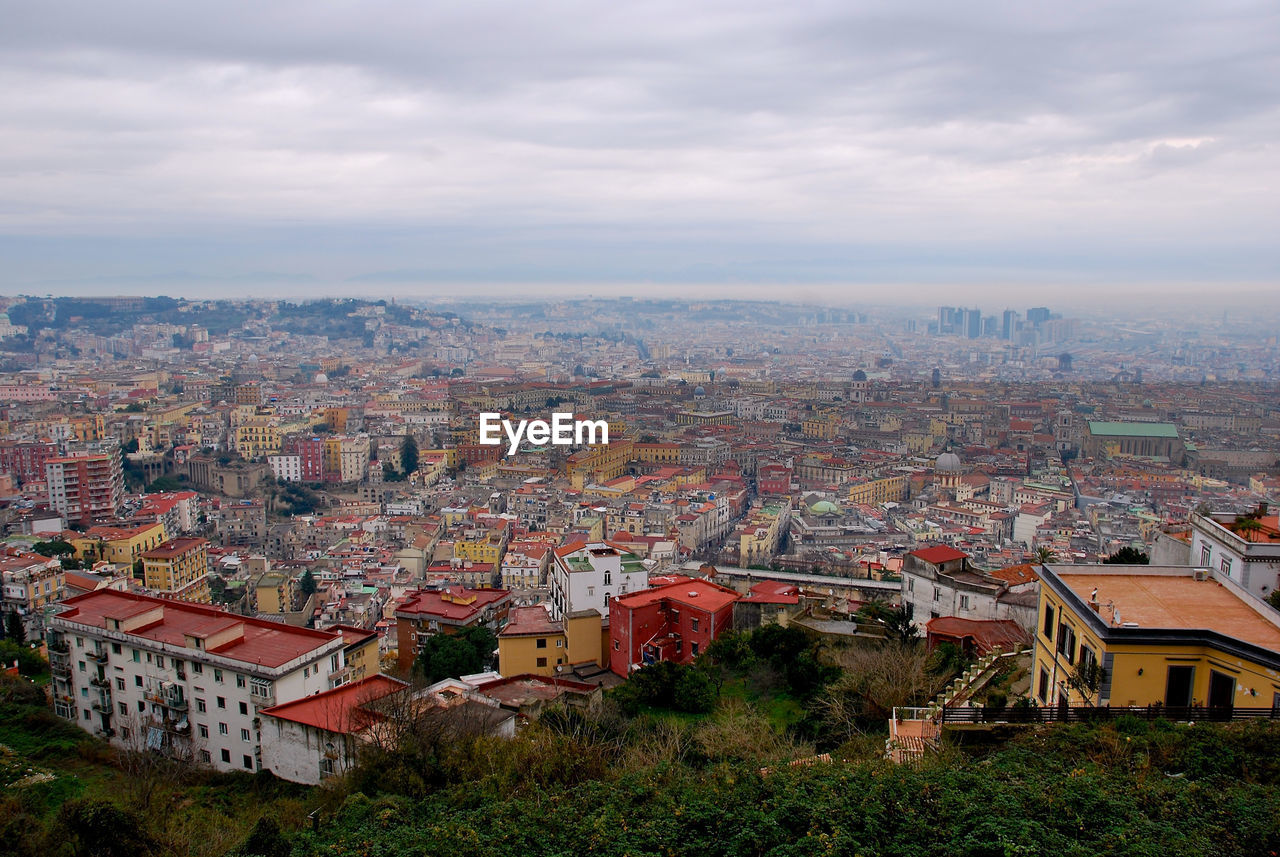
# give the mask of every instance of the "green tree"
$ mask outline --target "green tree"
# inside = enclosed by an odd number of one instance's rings
[[[1103,560],[1103,564],[1126,564],[1130,565],[1139,564],[1144,565],[1149,564],[1149,555],[1131,546],[1126,546],[1112,554]]]
[[[314,576],[311,570],[307,568],[301,578],[299,586],[304,597],[309,597],[317,591],[318,586]]]
[[[1036,549],[1036,562],[1042,565],[1056,561],[1057,557],[1055,552],[1050,546],[1041,546]]]
[[[419,461],[419,449],[416,440],[412,435],[406,434],[400,446],[400,466],[401,472],[407,476],[413,473],[418,469]]]
[[[247,857],[287,857],[292,852],[288,838],[282,833],[279,823],[272,817],[265,815],[260,817],[248,836],[235,853]]]
[[[65,802],[58,812],[56,828],[67,850],[63,852],[79,857],[138,857],[156,852],[155,844],[145,831],[138,817],[108,801],[88,799],[78,799]]]
[[[74,554],[76,550],[73,544],[61,539],[56,539],[49,541],[41,541],[34,543],[32,548],[34,552],[46,557],[60,557]]]
[[[707,674],[702,670],[685,665],[678,672],[672,690],[672,701],[675,708],[688,713],[706,713],[714,710],[717,700],[716,688]]]
[[[1275,609],[1280,610],[1280,589],[1275,589],[1266,598],[1267,603]]]
[[[20,645],[26,643],[26,630],[21,618],[15,610],[11,610],[6,614],[5,621],[5,635],[7,639]]]
[[[181,491],[183,487],[181,482],[176,478],[172,476],[162,476],[151,482],[146,488],[147,493],[168,493]]]
[[[429,637],[415,663],[415,668],[428,682],[433,683],[446,678],[455,678],[462,675],[480,672],[483,667],[483,662],[475,647],[460,635],[451,635],[438,633]]]
[[[1067,679],[1068,686],[1080,694],[1088,704],[1093,705],[1096,695],[1105,681],[1107,673],[1105,668],[1096,660],[1085,661],[1081,660],[1073,669]]]

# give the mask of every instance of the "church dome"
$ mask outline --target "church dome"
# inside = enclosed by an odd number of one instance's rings
[[[809,510],[810,514],[821,517],[837,515],[841,514],[841,509],[837,504],[829,500],[821,500],[810,505]]]
[[[954,452],[948,450],[937,457],[935,464],[935,469],[940,472],[959,472],[963,467],[961,460]]]

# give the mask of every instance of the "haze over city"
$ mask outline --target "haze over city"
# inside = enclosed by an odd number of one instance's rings
[[[1016,4],[712,4],[478,3],[450,9],[415,4],[5,3],[0,44],[0,253],[8,293],[235,295],[447,294],[458,291],[673,294],[701,288],[712,297],[768,296],[782,283],[825,300],[964,296],[1066,301],[1164,294],[1258,295],[1275,286],[1277,202],[1278,10],[1270,3],[1087,4],[1048,10]]]

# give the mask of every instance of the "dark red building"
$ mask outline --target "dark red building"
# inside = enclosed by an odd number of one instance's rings
[[[784,465],[775,463],[761,465],[758,470],[757,477],[759,493],[763,495],[789,495],[791,488],[792,470]]]
[[[621,676],[627,676],[633,667],[663,660],[689,663],[723,632],[733,628],[733,605],[741,597],[737,592],[702,579],[678,578],[675,582],[615,598],[609,604],[610,640],[610,670]]]

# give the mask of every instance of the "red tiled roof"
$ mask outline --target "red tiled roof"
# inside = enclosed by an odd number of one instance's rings
[[[466,621],[489,606],[510,599],[511,593],[505,590],[483,589],[468,589],[460,587],[451,587],[440,591],[423,590],[408,593],[405,599],[395,610],[397,616],[406,615],[434,616],[455,621]],[[470,603],[459,603],[454,599],[462,599]]]
[[[635,608],[658,601],[667,600],[709,612],[715,612],[742,597],[735,591],[702,579],[692,579],[616,597],[612,603],[628,608]]]
[[[58,615],[61,619],[105,629],[108,619],[126,618],[160,606],[164,607],[162,620],[128,632],[132,635],[182,648],[188,635],[203,637],[223,630],[233,623],[243,624],[243,636],[209,651],[222,657],[273,668],[305,655],[334,640],[337,635],[332,632],[315,630],[247,617],[216,608],[188,602],[108,589],[102,589],[71,598],[62,603],[70,609]]]
[[[1024,563],[989,572],[989,575],[1006,582],[1012,586],[1023,584],[1039,580],[1039,576],[1032,565]]]
[[[741,600],[746,602],[757,603],[792,604],[799,604],[799,589],[796,585],[775,581],[762,581],[751,587],[750,594]]]
[[[960,559],[965,559],[969,556],[963,552],[948,546],[941,545],[933,547],[912,551],[911,555],[931,564],[939,564]]]
[[[941,636],[957,639],[971,638],[980,651],[987,652],[997,645],[1005,651],[1012,651],[1016,643],[1031,645],[1032,639],[1023,627],[1013,620],[974,620],[951,616],[931,619],[926,624],[926,632],[930,637]]]
[[[546,608],[542,606],[513,607],[509,613],[507,626],[502,630],[500,636],[549,635],[563,633],[563,626],[551,620],[550,615]]]
[[[281,719],[299,723],[330,732],[347,734],[360,731],[368,725],[375,716],[363,710],[362,706],[408,687],[406,683],[385,675],[378,674],[358,681],[294,701],[264,709],[259,713]]]

